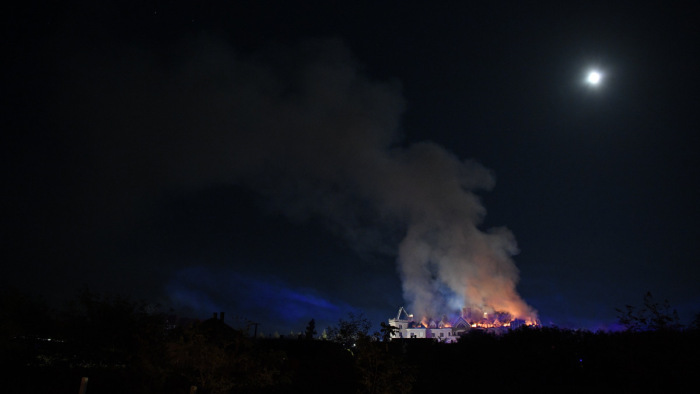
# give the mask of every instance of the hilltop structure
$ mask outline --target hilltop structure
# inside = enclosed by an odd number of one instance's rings
[[[392,335],[391,339],[414,338],[432,339],[447,343],[454,342],[462,335],[474,329],[500,333],[512,328],[517,328],[527,323],[518,319],[513,319],[508,313],[494,313],[490,315],[484,312],[475,312],[470,308],[463,308],[461,313],[451,318],[445,316],[439,320],[424,318],[419,321],[415,320],[413,314],[409,314],[404,307],[400,307],[396,317],[388,320],[389,324],[397,329]]]

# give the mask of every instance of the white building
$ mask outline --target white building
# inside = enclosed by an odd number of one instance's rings
[[[432,320],[415,322],[412,314],[410,314],[401,306],[395,319],[388,319],[389,325],[398,328],[392,335],[392,339],[405,338],[424,338],[433,339],[447,343],[456,341],[461,334],[471,329],[471,325],[461,316],[454,318],[452,322],[446,318],[439,321]]]
[[[497,334],[501,334],[524,325],[540,325],[539,321],[529,322],[519,319],[513,319],[510,314],[502,312],[487,313],[479,308],[467,307],[463,308],[460,315],[449,318],[445,316],[439,321],[425,318],[420,321],[414,320],[414,316],[401,307],[396,317],[388,320],[389,324],[398,329],[392,334],[391,339],[408,338],[424,338],[433,339],[443,342],[455,342],[461,335],[470,330],[475,329]]]

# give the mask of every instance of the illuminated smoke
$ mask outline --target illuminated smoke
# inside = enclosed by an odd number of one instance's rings
[[[407,232],[399,247],[399,269],[401,274],[405,298],[412,304],[412,311],[419,316],[436,316],[457,311],[464,307],[474,307],[490,313],[497,311],[510,312],[515,318],[536,319],[535,312],[521,299],[516,290],[519,274],[511,256],[517,252],[517,245],[511,232],[504,228],[493,229],[485,233],[477,229],[486,211],[473,191],[492,188],[494,181],[490,172],[474,162],[462,162],[439,146],[422,144],[409,148],[406,152],[407,160],[400,162],[397,172],[391,179],[401,179],[402,187],[391,188],[388,198],[400,198],[404,205],[399,212],[403,211],[407,219]]]
[[[111,53],[120,66],[112,68],[101,60],[95,65],[81,58],[70,69],[76,73],[70,81],[74,98],[66,100],[65,115],[98,132],[86,135],[96,158],[107,158],[94,167],[95,179],[87,179],[91,193],[128,196],[155,188],[198,187],[214,182],[231,182],[245,185],[266,196],[274,207],[296,220],[317,217],[363,252],[386,253],[387,249],[397,254],[404,295],[415,315],[443,316],[470,306],[489,312],[504,311],[521,318],[535,318],[535,313],[517,294],[518,271],[511,257],[518,250],[513,236],[505,227],[484,232],[478,229],[486,212],[475,192],[492,188],[495,182],[491,172],[475,162],[461,160],[436,143],[423,142],[407,145],[400,138],[400,121],[405,105],[398,83],[374,81],[364,74],[347,49],[337,41],[308,41],[293,48],[276,48],[250,55],[240,55],[216,40],[205,39],[183,46],[182,57],[188,61],[161,67],[161,60],[148,58],[147,52],[123,49]]]

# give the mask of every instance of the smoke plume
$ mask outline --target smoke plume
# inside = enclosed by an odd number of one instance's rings
[[[155,194],[164,189],[183,186],[192,188],[216,181],[244,184],[267,197],[272,206],[294,219],[321,218],[331,229],[363,250],[395,249],[405,298],[416,314],[435,316],[469,306],[512,313],[515,317],[534,317],[535,313],[517,294],[518,271],[511,257],[518,250],[513,236],[505,227],[483,232],[479,227],[486,212],[475,192],[492,189],[495,180],[490,171],[472,160],[463,161],[437,144],[425,141],[408,145],[400,139],[400,119],[406,105],[397,82],[371,80],[340,41],[308,41],[292,48],[277,47],[251,54],[239,54],[217,40],[206,38],[183,45],[179,59],[165,59],[127,47],[106,55],[76,58],[67,70],[68,82],[62,110],[82,135],[91,152],[85,182],[92,186],[86,193],[101,193],[126,202],[132,194]],[[397,234],[403,239],[397,244],[386,234]]]

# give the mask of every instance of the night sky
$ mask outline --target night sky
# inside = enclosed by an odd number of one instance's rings
[[[301,331],[312,317],[323,328],[352,311],[365,313],[375,325],[395,315],[400,306],[437,315],[458,309],[464,298],[538,317],[543,323],[572,328],[615,329],[617,307],[641,303],[646,291],[677,308],[683,323],[700,311],[699,221],[700,30],[694,8],[638,2],[527,3],[471,2],[336,2],[197,1],[27,2],[4,10],[2,114],[3,205],[1,286],[12,286],[60,304],[84,288],[157,302],[183,315],[204,318],[223,310],[233,326],[255,321],[263,333]],[[601,84],[593,87],[584,81],[591,68],[602,72]]]

